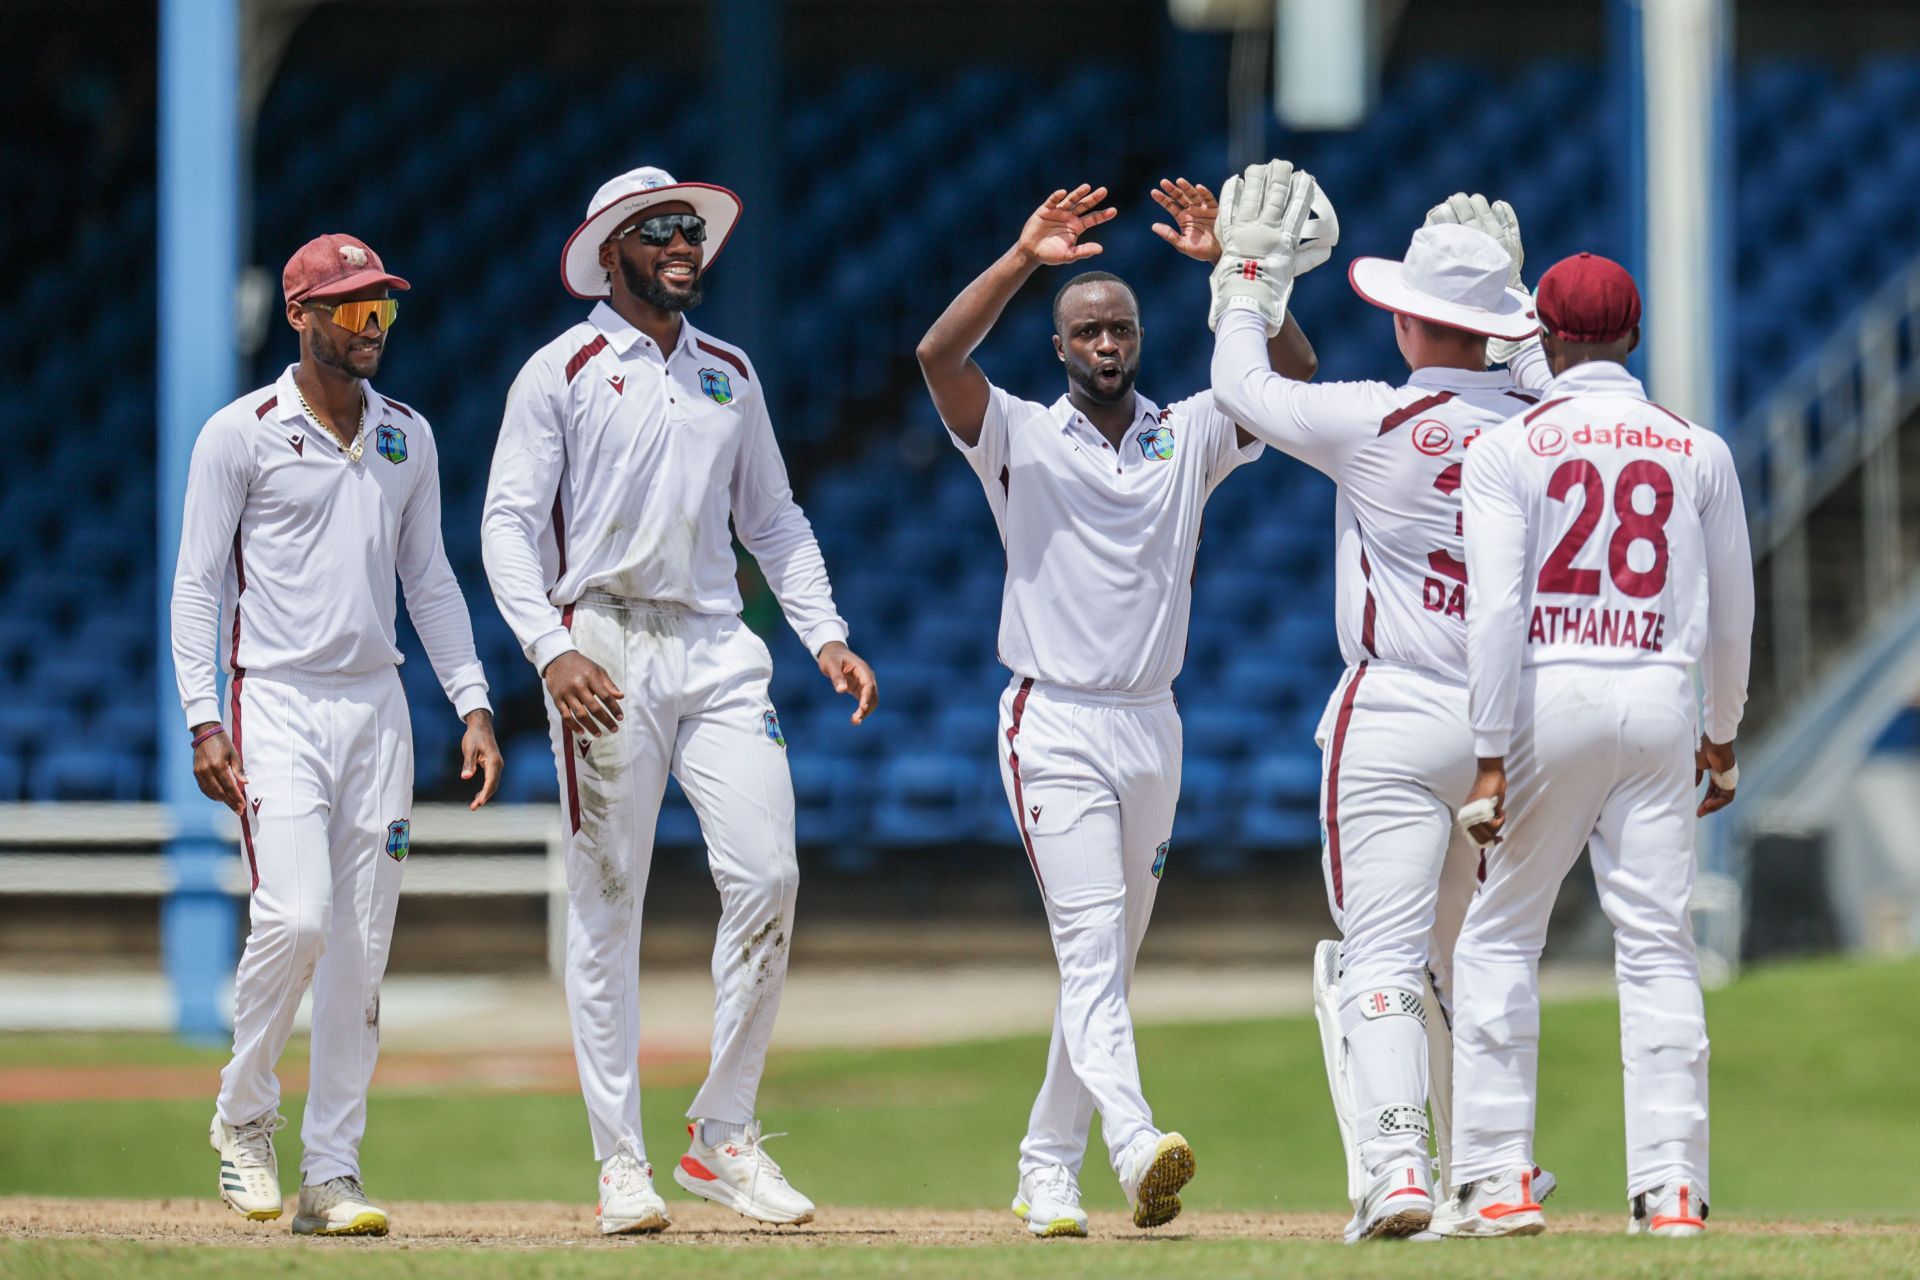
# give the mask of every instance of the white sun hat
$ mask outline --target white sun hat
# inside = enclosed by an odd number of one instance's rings
[[[586,218],[567,240],[562,257],[562,278],[567,291],[581,299],[607,298],[611,291],[607,271],[599,264],[599,249],[609,235],[636,211],[651,205],[683,200],[708,224],[703,265],[710,265],[724,245],[743,209],[740,197],[728,188],[702,183],[679,183],[663,169],[644,165],[608,181],[596,193],[588,207]]]
[[[1531,337],[1540,329],[1529,295],[1506,286],[1512,261],[1496,240],[1482,231],[1459,224],[1437,224],[1416,230],[1404,262],[1374,257],[1355,258],[1350,267],[1348,280],[1365,301],[1384,309],[1486,337],[1518,342]]]

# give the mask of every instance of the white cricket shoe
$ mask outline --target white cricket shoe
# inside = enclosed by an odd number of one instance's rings
[[[1406,1238],[1428,1232],[1435,1208],[1429,1163],[1425,1160],[1416,1158],[1389,1165],[1373,1177],[1344,1233],[1347,1244],[1364,1240]]]
[[[670,1224],[665,1203],[653,1186],[653,1167],[622,1147],[602,1164],[599,1181],[599,1197],[596,1213],[600,1231],[605,1234],[658,1232]]]
[[[728,1207],[745,1216],[770,1224],[787,1225],[812,1221],[816,1206],[788,1183],[777,1163],[766,1153],[763,1142],[780,1134],[762,1136],[758,1121],[748,1124],[746,1136],[709,1146],[700,1140],[697,1124],[689,1124],[690,1146],[674,1170],[675,1181],[688,1192]]]
[[[1705,1234],[1708,1203],[1694,1194],[1689,1183],[1677,1182],[1658,1187],[1633,1198],[1627,1234],[1648,1234],[1664,1237],[1690,1237]]]
[[[1074,1172],[1063,1165],[1056,1164],[1022,1175],[1011,1209],[1033,1235],[1044,1237],[1085,1237],[1088,1233],[1088,1217],[1081,1205],[1081,1195]]]
[[[225,1124],[216,1113],[209,1132],[210,1145],[219,1155],[218,1189],[222,1201],[247,1219],[262,1221],[278,1219],[284,1210],[272,1135],[286,1125],[286,1117],[272,1112],[236,1127]]]
[[[1546,1222],[1540,1205],[1533,1197],[1533,1169],[1527,1166],[1461,1186],[1434,1210],[1431,1223],[1432,1230],[1443,1236],[1458,1238],[1487,1238],[1536,1235],[1546,1231]]]
[[[371,1204],[358,1176],[342,1175],[316,1185],[302,1184],[292,1229],[295,1234],[330,1236],[385,1236],[390,1228],[385,1210]]]
[[[1132,1220],[1137,1227],[1148,1228],[1164,1225],[1179,1215],[1182,1207],[1178,1192],[1195,1175],[1195,1156],[1186,1139],[1176,1131],[1158,1137],[1146,1136],[1133,1143],[1122,1163],[1122,1185],[1132,1209]]]

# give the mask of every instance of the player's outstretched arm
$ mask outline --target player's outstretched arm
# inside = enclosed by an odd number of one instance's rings
[[[970,448],[978,443],[991,395],[987,379],[971,356],[1016,293],[1040,266],[1064,265],[1098,255],[1102,246],[1081,240],[1083,234],[1116,216],[1116,209],[1098,207],[1108,194],[1105,187],[1093,188],[1084,183],[1071,190],[1057,190],[1027,220],[1016,243],[954,299],[918,344],[916,355],[936,408],[949,429]]]

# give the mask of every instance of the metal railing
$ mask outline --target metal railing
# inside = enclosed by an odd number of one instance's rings
[[[160,803],[0,803],[0,894],[164,897],[174,890],[174,866],[159,852],[176,833],[173,815]],[[475,813],[458,804],[419,804],[412,809],[412,847],[402,885],[402,895],[475,897],[544,896],[547,902],[547,948],[550,971],[562,976],[567,902],[559,812],[556,805],[491,806]],[[221,830],[237,851],[222,876],[222,888],[235,897],[246,897],[249,882],[238,849],[238,823],[228,818]],[[498,853],[440,853],[437,849],[501,849]]]

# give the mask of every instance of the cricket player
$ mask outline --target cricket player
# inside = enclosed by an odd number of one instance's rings
[[[282,272],[286,319],[299,337],[300,359],[274,382],[224,407],[205,424],[193,449],[171,608],[173,660],[200,789],[238,814],[250,884],[250,929],[234,983],[234,1055],[223,1072],[210,1139],[220,1158],[220,1198],[248,1219],[277,1219],[283,1210],[272,1135],[284,1124],[275,1069],[310,979],[313,989],[309,1094],[302,1129],[302,1179],[293,1231],[313,1235],[385,1235],[389,1219],[363,1189],[358,1153],[366,1122],[366,1092],[379,1049],[380,992],[410,836],[414,750],[394,635],[395,576],[440,684],[467,726],[461,745],[463,779],[483,774],[474,810],[493,797],[502,765],[466,605],[443,550],[436,438],[421,413],[372,389],[399,303],[389,293],[408,288],[363,241],[332,233],[303,245]],[[230,674],[228,719],[222,720],[216,695],[215,640]]]
[[[680,781],[700,820],[722,909],[712,964],[716,995],[710,1074],[689,1109],[691,1144],[673,1174],[684,1189],[766,1223],[805,1223],[815,1210],[765,1151],[755,1101],[787,971],[797,885],[793,798],[783,735],[769,695],[770,651],[741,621],[732,534],[756,557],[789,621],[835,688],[857,698],[856,724],[875,709],[878,688],[869,666],[849,649],[812,527],[793,499],[761,382],[744,352],[695,328],[683,314],[700,302],[703,275],[742,211],[734,193],[643,166],[603,184],[562,253],[562,282],[575,297],[598,300],[587,315],[533,355],[510,390],[483,511],[483,555],[496,601],[544,682],[562,791],[569,898],[566,985],[581,1083],[600,1169],[598,1219],[603,1233],[658,1231],[669,1224],[641,1138],[637,950],[656,821],[669,771]]]
[[[1219,232],[1227,254],[1215,278],[1213,387],[1218,408],[1255,435],[1336,481],[1336,627],[1347,668],[1333,691],[1316,735],[1323,752],[1323,863],[1330,908],[1343,936],[1316,955],[1315,997],[1354,1209],[1345,1240],[1412,1236],[1427,1231],[1434,1208],[1426,1103],[1433,1095],[1444,1181],[1447,1154],[1444,1073],[1450,1065],[1444,1002],[1453,938],[1476,883],[1478,847],[1454,826],[1454,808],[1474,773],[1466,688],[1466,582],[1458,493],[1463,459],[1476,438],[1535,400],[1503,368],[1487,368],[1490,342],[1505,344],[1494,358],[1515,359],[1538,328],[1519,283],[1522,252],[1517,221],[1507,205],[1460,193],[1432,211],[1402,261],[1364,257],[1353,262],[1349,281],[1364,300],[1393,314],[1395,338],[1411,373],[1404,386],[1382,381],[1308,385],[1269,368],[1265,340],[1281,323],[1318,184],[1282,160],[1230,179]],[[1429,1088],[1429,1045],[1441,1088]],[[1525,363],[1539,368],[1537,342]]]
[[[1055,350],[1066,374],[1067,391],[1050,405],[1021,399],[990,383],[971,355],[1012,299],[1040,267],[1083,262],[1102,250],[1082,237],[1114,216],[1103,187],[1056,191],[1028,219],[1015,244],[958,296],[923,338],[916,354],[942,421],[983,484],[1008,560],[997,651],[1013,677],[1001,699],[999,757],[1008,800],[1045,906],[1061,980],[1046,1074],[1021,1147],[1014,1211],[1037,1236],[1085,1236],[1078,1178],[1094,1110],[1137,1227],[1161,1226],[1180,1212],[1179,1190],[1194,1174],[1194,1154],[1181,1134],[1159,1130],[1141,1090],[1127,999],[1133,967],[1167,860],[1181,773],[1181,728],[1170,687],[1183,661],[1202,508],[1216,484],[1262,449],[1200,395],[1163,408],[1134,390],[1143,337],[1133,290],[1115,276],[1093,271],[1069,279],[1054,298]],[[1153,193],[1176,222],[1154,230],[1182,253],[1207,261],[1217,256],[1214,196],[1182,179]],[[1277,359],[1307,377],[1314,356],[1296,327],[1277,337]]]
[[[1554,897],[1584,845],[1589,851],[1601,903],[1614,927],[1625,1074],[1629,1231],[1676,1237],[1702,1233],[1709,1203],[1706,1027],[1687,906],[1694,879],[1694,820],[1730,804],[1738,781],[1733,744],[1746,698],[1754,597],[1746,517],[1731,453],[1721,438],[1652,402],[1623,364],[1638,342],[1642,302],[1631,276],[1614,262],[1584,253],[1556,264],[1541,280],[1536,302],[1552,377],[1541,404],[1481,438],[1464,464],[1470,712],[1478,767],[1460,818],[1489,848],[1485,883],[1467,911],[1455,954],[1454,1196],[1436,1214],[1435,1229],[1453,1235],[1533,1235],[1546,1226],[1530,1185],[1539,1027],[1537,969]],[[1700,664],[1705,706],[1697,721],[1691,667]],[[1703,772],[1711,779],[1697,808],[1692,793]]]

